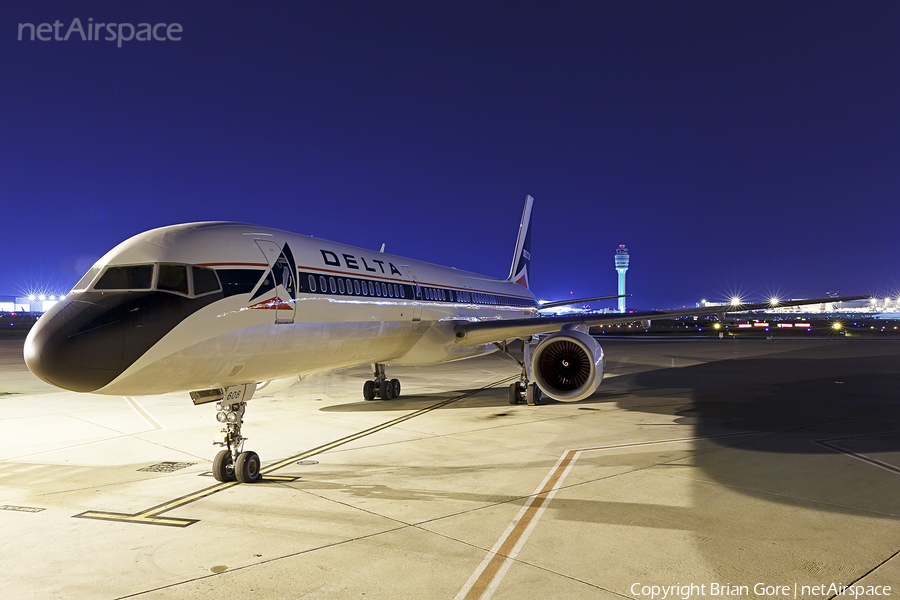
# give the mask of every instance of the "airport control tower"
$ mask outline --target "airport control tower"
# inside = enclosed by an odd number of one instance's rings
[[[629,256],[627,248],[623,245],[619,245],[616,251],[615,258],[615,267],[618,273],[618,295],[625,295],[625,275],[629,265]],[[621,314],[625,312],[625,298],[618,298],[618,310]]]

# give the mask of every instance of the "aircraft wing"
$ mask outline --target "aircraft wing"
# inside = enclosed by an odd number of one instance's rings
[[[708,307],[703,307],[624,313],[562,315],[558,316],[456,323],[453,329],[458,342],[476,345],[515,339],[521,339],[535,335],[551,333],[561,330],[565,325],[582,325],[591,326],[673,318],[689,316],[721,315],[729,313],[775,308],[839,302],[864,299],[868,296],[850,296],[848,297],[811,299],[779,302],[776,306],[768,302]]]

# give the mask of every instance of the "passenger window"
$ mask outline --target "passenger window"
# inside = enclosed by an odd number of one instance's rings
[[[337,281],[340,295],[345,293],[345,289],[344,282],[342,279],[338,279]]]
[[[310,291],[311,292],[315,292],[317,288],[316,287],[316,279],[314,275],[310,275],[308,276],[308,280]]]
[[[375,290],[373,282],[369,281],[368,284],[368,289],[370,297],[375,295]]]
[[[329,280],[330,288],[331,293],[333,294],[337,292],[337,288],[335,278],[330,276]]]
[[[193,295],[200,295],[220,291],[221,287],[217,275],[213,269],[192,265],[191,268],[191,273],[193,281]],[[160,280],[162,276],[162,264],[160,267]]]
[[[153,265],[133,265],[131,266],[118,266],[108,267],[94,287],[95,290],[148,290],[152,287],[153,271]]]
[[[346,279],[346,288],[347,294],[352,294],[353,289],[352,287],[352,283],[350,279]]]
[[[381,284],[382,296],[386,297],[388,296],[386,284],[382,283]]]
[[[359,283],[356,279],[355,281],[354,279],[353,284],[354,291],[356,295],[360,295],[360,288]]]
[[[405,287],[404,285],[400,285],[399,287],[400,295],[401,298],[405,298]]]
[[[400,297],[399,293],[399,289],[397,284],[393,284],[393,294],[395,298],[398,297]]]
[[[323,293],[327,293],[327,282],[325,277],[320,275],[319,280],[320,288]]]

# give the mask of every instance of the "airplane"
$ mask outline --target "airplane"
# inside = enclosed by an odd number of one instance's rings
[[[374,377],[363,384],[364,400],[389,400],[401,394],[400,380],[387,378],[386,366],[424,366],[479,356],[500,350],[521,366],[520,379],[508,386],[509,403],[540,404],[544,395],[568,403],[591,397],[602,381],[606,358],[600,344],[588,334],[588,326],[769,308],[769,303],[628,313],[542,316],[540,303],[529,289],[533,198],[527,195],[508,278],[499,279],[372,250],[260,226],[231,222],[199,222],[156,228],[126,239],[97,261],[64,298],[43,314],[27,336],[23,354],[29,371],[50,385],[77,392],[131,396],[189,392],[194,404],[216,402],[216,419],[224,424],[212,470],[216,480],[252,483],[261,480],[259,455],[244,448],[242,429],[247,403],[256,392],[274,392],[296,383],[301,375],[371,363]],[[862,298],[856,297],[783,302],[782,307]],[[507,346],[518,339],[524,341],[524,361],[512,355]],[[619,297],[607,296],[551,303],[555,306]]]

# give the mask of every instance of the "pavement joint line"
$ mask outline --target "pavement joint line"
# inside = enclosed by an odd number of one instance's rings
[[[186,527],[200,521],[196,519],[186,519],[163,517],[159,515],[223,491],[238,484],[236,481],[219,483],[159,504],[134,514],[117,513],[100,511],[86,511],[73,516],[73,518],[80,518],[176,527]],[[260,469],[261,475],[265,475],[303,459],[328,451],[340,446],[443,407],[481,392],[516,379],[517,374],[483,386],[383,423],[319,446]]]
[[[703,440],[716,438],[742,436],[758,432],[736,432],[714,435],[694,436],[618,444],[567,450],[560,457],[554,466],[525,503],[512,521],[461,589],[454,600],[488,600],[494,593],[558,490],[580,456],[586,452]]]
[[[136,436],[164,429],[164,427],[160,424],[132,397],[122,396],[129,405],[151,428],[151,429],[130,433],[124,433],[113,436],[70,445],[61,447],[53,448],[5,458],[0,458],[0,462],[5,462],[38,455],[53,452],[109,441]],[[72,417],[94,425],[98,425],[95,423],[91,423],[77,417]],[[65,414],[55,411],[59,414]]]
[[[886,432],[879,432],[867,434],[863,434],[826,439],[817,440],[813,440],[813,443],[866,463],[888,471],[894,474],[900,475],[900,467],[871,457],[867,455],[849,450],[832,443],[833,442],[844,440],[895,434],[900,433],[900,431],[890,431]]]

